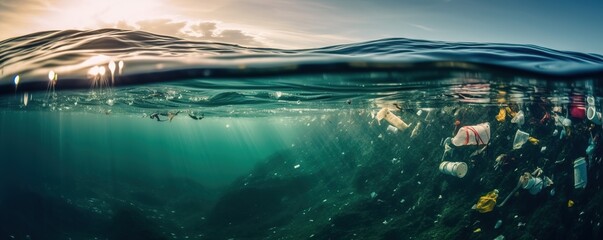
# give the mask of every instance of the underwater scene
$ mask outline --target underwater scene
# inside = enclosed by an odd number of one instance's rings
[[[229,44],[200,42],[137,31],[105,29],[90,31],[46,31],[0,41],[0,239],[494,239],[602,239],[603,195],[600,176],[603,170],[602,120],[603,104],[603,55],[562,51],[531,45],[432,41],[395,38],[317,48],[294,50],[243,47]]]

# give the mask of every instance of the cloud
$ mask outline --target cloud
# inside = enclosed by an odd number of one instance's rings
[[[185,22],[174,22],[168,19],[153,19],[151,20],[144,20],[136,22],[136,25],[138,25],[140,30],[150,32],[157,33],[165,35],[173,36],[177,36],[181,35],[181,30],[188,24]]]
[[[191,27],[192,30],[198,33],[201,33],[202,36],[207,37],[213,37],[214,31],[216,31],[217,27],[215,26],[218,25],[214,22],[201,22],[203,23],[199,23],[192,26]]]
[[[104,27],[109,27],[130,30],[137,30],[149,32],[157,34],[173,36],[196,41],[209,41],[236,44],[246,46],[265,46],[258,39],[258,37],[239,29],[229,29],[221,28],[218,22],[207,21],[192,23],[188,21],[181,21],[164,18],[165,19],[155,19],[143,20],[132,23],[129,23],[125,21],[119,21],[113,24],[109,23],[100,24]]]

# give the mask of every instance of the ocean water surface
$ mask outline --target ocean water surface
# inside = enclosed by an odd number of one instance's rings
[[[13,239],[597,239],[601,237],[602,194],[600,180],[603,151],[601,143],[603,55],[561,51],[530,45],[443,42],[397,38],[301,50],[254,48],[218,43],[196,42],[143,32],[104,29],[93,31],[48,31],[0,41],[0,239]],[[464,165],[468,171],[461,173],[441,166],[445,161]],[[532,173],[536,186],[518,181],[524,172]],[[498,193],[493,202],[479,199],[496,189]],[[518,142],[524,132],[527,140]]]

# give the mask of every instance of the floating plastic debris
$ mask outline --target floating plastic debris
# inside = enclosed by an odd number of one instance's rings
[[[519,149],[527,142],[529,138],[529,134],[518,129],[516,132],[515,137],[513,143],[513,149]]]
[[[586,162],[584,157],[579,157],[581,158],[576,159],[573,164],[574,168],[574,185],[575,189],[582,188],[586,188],[587,182],[587,173]]]
[[[502,224],[502,220],[499,219],[496,223],[494,227],[494,229],[496,229],[500,228],[500,227]]]
[[[388,125],[386,130],[391,133],[396,133],[398,132],[398,128],[395,127],[391,125]]]
[[[411,133],[411,138],[413,138],[417,136],[418,135],[421,124],[420,122],[418,123],[417,123],[413,129],[413,131]]]
[[[493,210],[496,205],[496,203],[498,196],[499,191],[496,189],[493,190],[485,195],[481,196],[477,203],[477,204],[474,205],[474,209],[481,213],[485,213],[490,212]]]
[[[385,119],[388,123],[402,131],[409,127],[410,125],[405,123],[402,119],[397,116],[389,111],[387,108],[383,108],[377,113],[376,118],[379,124],[382,119]]]
[[[377,193],[375,192],[371,192],[370,196],[371,198],[375,198],[377,195]]]
[[[488,122],[476,125],[472,126],[465,126],[460,128],[457,133],[456,136],[451,139],[452,144],[456,146],[477,145],[485,145],[489,143],[490,137],[490,126]]]
[[[529,138],[528,136],[528,140],[531,144],[535,145],[538,145],[539,144],[539,140],[535,138],[530,136]]]
[[[523,111],[519,111],[512,119],[511,121],[512,123],[516,123],[518,126],[522,126],[525,122],[525,119]]]
[[[498,122],[504,122],[506,117],[506,112],[504,108],[500,108],[498,115],[495,117]]]
[[[468,167],[466,163],[462,162],[452,162],[444,161],[439,165],[439,169],[442,173],[460,178],[463,178],[466,174],[468,170]]]

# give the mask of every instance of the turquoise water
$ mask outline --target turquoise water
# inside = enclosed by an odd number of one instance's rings
[[[193,42],[146,33],[106,29],[94,31],[57,31],[37,33],[0,42],[0,235],[1,239],[492,239],[503,236],[507,239],[598,239],[601,235],[601,200],[602,128],[596,117],[587,117],[587,110],[602,111],[603,57],[595,54],[563,52],[537,46],[487,43],[452,43],[405,39],[390,39],[304,50],[259,49],[216,43]],[[455,136],[463,127],[489,123],[488,144],[452,147],[445,153],[446,138]],[[533,195],[524,189],[514,190],[522,173],[539,168],[555,183]],[[485,214],[471,208],[480,197],[495,189],[499,190],[498,206]],[[464,162],[469,168],[463,179],[439,171],[441,161]],[[574,161],[585,157],[587,187],[575,188]],[[401,130],[377,116],[384,108],[411,126]],[[513,140],[519,129],[536,139],[514,150]],[[521,110],[525,114],[524,124],[512,123],[511,117]],[[501,108],[507,116],[497,121]],[[571,123],[568,127],[561,124],[566,117]]]
[[[224,186],[235,178],[248,172],[254,164],[274,153],[290,147],[294,139],[302,130],[293,126],[300,123],[284,122],[288,119],[268,119],[262,120],[246,118],[208,118],[201,122],[179,119],[163,125],[139,116],[115,115],[107,116],[102,114],[86,113],[20,112],[12,113],[2,112],[3,135],[11,140],[2,145],[2,152],[18,152],[19,165],[28,163],[29,159],[41,159],[35,165],[40,164],[46,166],[40,170],[53,170],[32,174],[38,176],[62,171],[66,174],[73,174],[80,177],[101,172],[113,171],[153,176],[190,178],[210,186]]]

